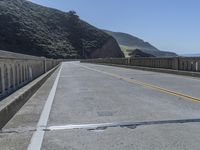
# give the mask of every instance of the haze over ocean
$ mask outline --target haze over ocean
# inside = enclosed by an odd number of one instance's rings
[[[64,11],[75,10],[80,17],[82,19],[90,23],[99,28],[106,29],[114,31],[119,31],[131,34],[151,43],[161,50],[169,51],[173,51],[179,54],[193,54],[200,53],[200,46],[199,42],[200,38],[200,29],[199,31],[200,23],[200,10],[199,8],[200,4],[200,0],[175,0],[171,1],[165,0],[127,0],[123,1],[111,0],[56,0],[58,1],[50,0],[30,0],[30,1],[46,6],[55,8]]]

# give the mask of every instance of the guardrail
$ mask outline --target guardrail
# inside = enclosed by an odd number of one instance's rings
[[[155,68],[169,69],[176,70],[189,71],[196,72],[200,72],[200,57],[171,57],[169,58],[112,58],[98,59],[94,59],[82,60],[81,62],[97,63],[108,64],[129,65],[132,66],[137,66]]]
[[[23,58],[18,57],[16,58],[12,57],[8,58],[2,56],[2,58],[0,55],[0,99],[1,99],[6,96],[23,86],[29,82],[33,80],[59,64],[60,62],[60,60],[50,59],[35,57],[27,56],[26,58],[22,57]]]

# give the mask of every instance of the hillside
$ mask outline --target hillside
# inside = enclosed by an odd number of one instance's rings
[[[144,41],[143,40],[133,36],[129,34],[118,32],[114,32],[106,30],[102,30],[116,39],[122,50],[127,57],[129,52],[136,50],[134,49],[139,49],[144,52],[155,56],[158,57],[177,56],[175,53],[171,52],[167,52],[158,50],[158,49],[149,43]]]
[[[58,10],[45,7],[38,5],[28,1],[22,0],[0,0],[0,49],[3,50],[26,54],[38,56],[43,56],[53,58],[79,58],[120,57],[124,56],[122,52],[115,39],[111,36],[91,25],[80,19],[78,15],[77,16],[75,12],[71,11],[67,13]]]
[[[144,52],[138,49],[135,49],[135,50],[129,53],[129,55],[131,58],[140,57],[155,57],[155,56]]]

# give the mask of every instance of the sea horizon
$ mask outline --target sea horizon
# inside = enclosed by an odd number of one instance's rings
[[[178,54],[179,56],[190,57],[200,57],[200,54]]]

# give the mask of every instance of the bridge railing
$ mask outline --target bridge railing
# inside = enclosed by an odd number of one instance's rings
[[[42,58],[38,57],[31,57],[27,56],[26,58],[22,57],[24,58],[17,57],[17,58],[12,57],[10,58],[0,57],[0,99],[5,96],[9,94],[23,86],[34,79],[43,74],[54,67],[60,63],[60,60]]]
[[[84,60],[81,62],[99,63],[110,64],[127,65],[144,67],[159,68],[167,69],[180,70],[187,71],[200,72],[200,57],[171,57],[167,58],[114,58],[96,59],[92,59]]]

